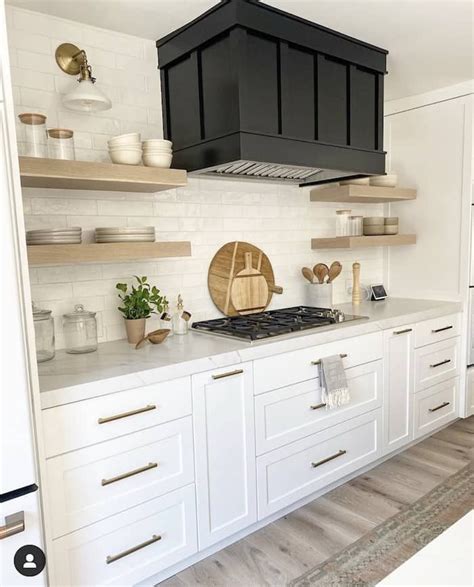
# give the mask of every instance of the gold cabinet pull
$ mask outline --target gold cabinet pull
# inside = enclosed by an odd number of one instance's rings
[[[326,407],[326,403],[322,403],[315,405],[311,405],[310,408],[312,410],[316,410],[320,409],[324,407]]]
[[[395,335],[399,335],[408,333],[413,331],[412,327],[398,331],[393,331],[394,336]]]
[[[433,333],[437,333],[449,330],[449,329],[453,329],[453,325],[451,325],[437,329],[433,329],[432,332]]]
[[[311,465],[314,468],[318,467],[339,457],[347,453],[347,451],[345,450],[339,450],[337,453],[322,460],[318,462],[312,462]]]
[[[311,362],[312,365],[320,365],[321,363],[321,359],[318,360],[314,361]],[[339,355],[341,359],[347,358],[348,355],[344,353],[343,353]]]
[[[7,538],[19,533],[23,532],[25,529],[24,511],[20,511],[5,517],[5,525],[0,526],[0,540]]]
[[[123,413],[111,416],[98,419],[98,424],[102,424],[106,423],[131,416],[147,412],[156,409],[156,405],[148,405],[138,409]]]
[[[224,378],[241,374],[244,372],[243,369],[238,369],[236,370],[220,374],[214,375],[212,375],[212,379],[214,380],[218,380]]]
[[[451,362],[451,359],[447,359],[440,362],[434,364],[430,364],[430,368],[434,368],[447,364]]]
[[[123,474],[113,477],[109,479],[102,479],[101,484],[103,486],[109,485],[116,482],[133,476],[141,473],[158,467],[158,463],[149,463],[148,465],[141,467]]]
[[[109,556],[106,557],[106,563],[109,564],[114,562],[137,551],[158,541],[163,538],[159,535],[153,535],[152,538],[140,544],[123,551],[115,555]]]
[[[444,402],[438,406],[434,408],[429,408],[429,412],[435,412],[451,404],[449,403],[451,402]]]

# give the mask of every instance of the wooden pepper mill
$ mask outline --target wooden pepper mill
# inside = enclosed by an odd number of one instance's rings
[[[360,263],[356,262],[352,264],[353,272],[353,277],[352,300],[352,304],[359,304],[361,301],[360,277]]]

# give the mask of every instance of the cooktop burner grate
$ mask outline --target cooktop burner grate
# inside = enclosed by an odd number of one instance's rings
[[[270,311],[243,316],[229,317],[203,321],[194,323],[191,327],[197,331],[254,341],[276,336],[305,330],[337,323],[363,318],[358,316],[346,315],[336,310],[303,306]]]

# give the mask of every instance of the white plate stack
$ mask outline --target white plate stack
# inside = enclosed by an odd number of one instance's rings
[[[140,165],[142,158],[142,146],[140,133],[130,133],[114,137],[108,141],[108,145],[109,155],[113,163],[127,165]]]
[[[145,166],[164,168],[170,168],[172,160],[172,142],[164,139],[151,139],[143,141],[143,161]]]
[[[81,244],[82,240],[82,229],[79,227],[70,227],[72,228],[40,229],[27,231],[26,236],[27,245],[49,245],[56,244],[60,245],[65,244]]]
[[[155,242],[155,227],[113,227],[107,228],[96,228],[95,233],[95,238],[97,243],[114,243],[137,242]]]

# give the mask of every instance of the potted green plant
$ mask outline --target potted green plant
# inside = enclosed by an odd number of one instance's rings
[[[144,338],[146,319],[153,314],[161,313],[168,302],[165,296],[160,295],[160,290],[155,286],[151,286],[147,281],[147,277],[134,276],[138,284],[132,284],[129,292],[129,286],[125,283],[117,283],[116,288],[120,293],[118,294],[123,304],[118,309],[124,316],[128,342],[135,344]]]

